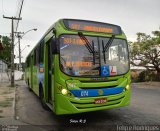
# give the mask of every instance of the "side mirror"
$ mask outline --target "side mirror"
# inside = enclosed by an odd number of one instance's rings
[[[53,34],[54,34],[52,38],[51,49],[52,47],[51,51],[52,49],[52,54],[57,54],[58,53],[57,42],[56,35],[56,31],[57,30],[53,29]]]
[[[52,54],[56,54],[57,52],[57,44],[55,34],[52,39],[52,45],[51,43],[52,47],[51,45],[52,50]]]

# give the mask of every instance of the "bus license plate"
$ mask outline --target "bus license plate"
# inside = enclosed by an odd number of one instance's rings
[[[103,98],[98,98],[100,99],[95,99],[95,104],[100,104],[108,102],[107,101],[107,99]]]

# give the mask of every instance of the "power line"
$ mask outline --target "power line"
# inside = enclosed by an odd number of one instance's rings
[[[16,14],[17,12],[16,17],[18,18],[22,17],[21,16],[22,9],[24,1],[25,0],[19,0],[18,7],[17,6],[17,10]],[[19,23],[19,20],[17,20],[15,24],[16,28],[15,26],[15,31],[17,31]]]

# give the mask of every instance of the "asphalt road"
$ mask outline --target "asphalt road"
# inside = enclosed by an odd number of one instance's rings
[[[142,86],[139,89],[138,85],[134,84],[132,86],[132,97],[130,106],[100,111],[86,113],[80,114],[60,116],[56,116],[55,114],[50,111],[47,111],[42,108],[40,102],[39,98],[32,92],[29,91],[24,82],[20,82],[18,88],[17,86],[16,95],[16,115],[18,120],[28,124],[28,126],[25,126],[19,127],[19,129],[24,128],[23,130],[28,130],[32,127],[32,130],[37,130],[41,131],[46,130],[52,131],[57,130],[71,130],[75,131],[80,130],[87,130],[85,131],[92,130],[106,130],[112,130],[123,129],[125,128],[121,128],[118,126],[127,125],[146,125],[146,126],[150,125],[155,126],[160,125],[160,86],[158,87],[154,87],[146,88]]]

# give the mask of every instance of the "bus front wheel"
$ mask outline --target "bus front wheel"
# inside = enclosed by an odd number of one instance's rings
[[[49,110],[49,108],[46,104],[44,98],[44,94],[43,89],[40,85],[39,95],[42,107],[46,110]]]
[[[29,91],[33,91],[32,90],[30,87],[29,78],[27,83]]]

